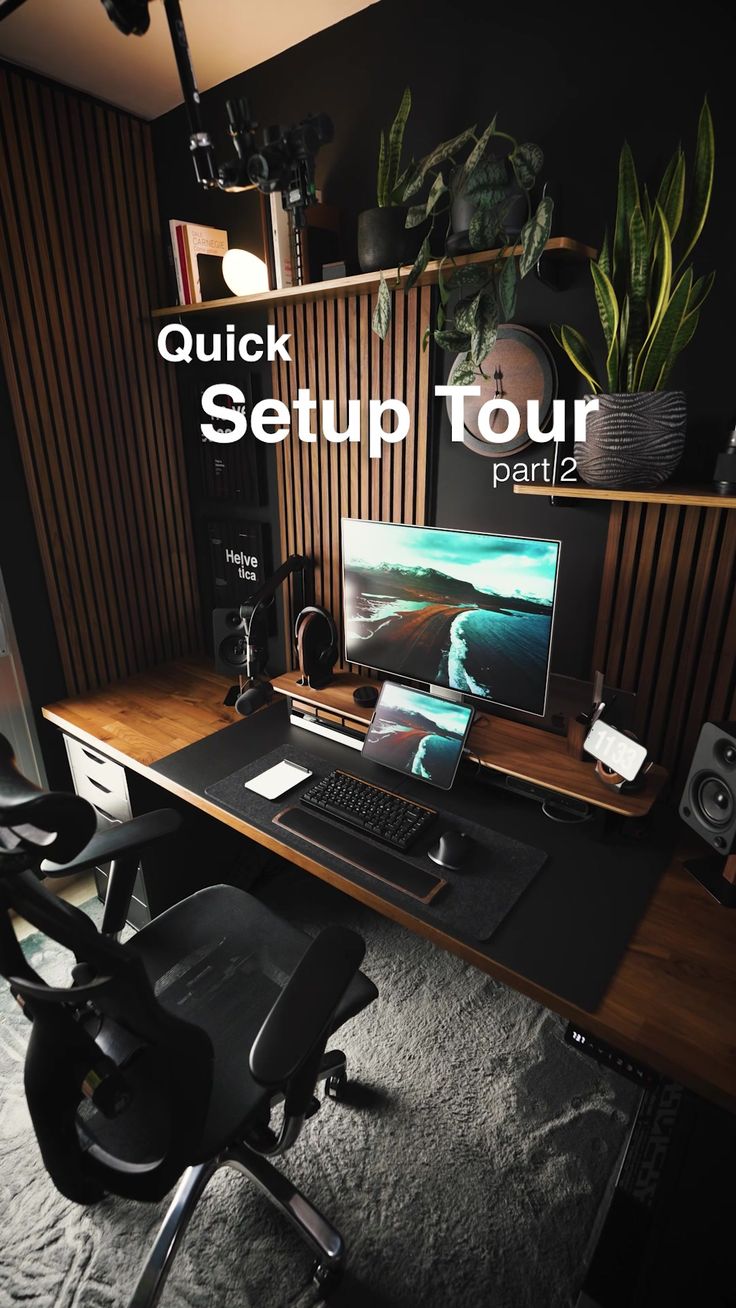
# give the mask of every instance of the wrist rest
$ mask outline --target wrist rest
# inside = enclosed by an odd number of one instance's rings
[[[448,884],[445,880],[386,850],[368,842],[354,832],[304,808],[295,806],[284,810],[273,818],[273,822],[321,849],[336,856],[351,865],[421,902],[427,904]]]

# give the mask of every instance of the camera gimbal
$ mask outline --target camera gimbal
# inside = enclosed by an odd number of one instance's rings
[[[236,192],[257,188],[266,194],[281,191],[283,207],[293,215],[294,227],[305,226],[304,209],[315,200],[314,161],[319,148],[333,139],[333,123],[326,114],[311,115],[293,127],[272,126],[264,130],[260,144],[256,141],[257,124],[252,120],[247,99],[228,100],[226,108],[235,157],[222,165],[217,165],[212,140],[203,120],[200,98],[180,6],[179,0],[163,0],[190,130],[189,141],[197,182],[205,188]],[[101,0],[112,22],[125,35],[144,36],[150,25],[149,0]],[[19,8],[26,0],[0,0],[0,20]]]

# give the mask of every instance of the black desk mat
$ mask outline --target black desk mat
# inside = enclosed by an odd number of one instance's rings
[[[538,805],[461,772],[451,792],[432,791],[425,784],[388,773],[344,745],[311,735],[309,749],[319,756],[321,772],[342,768],[442,810],[448,821],[466,828],[471,821],[547,851],[550,858],[488,941],[482,943],[458,932],[456,937],[499,964],[583,1010],[596,1010],[660,877],[670,861],[673,842],[671,817],[665,809],[644,838],[633,837],[638,824],[623,822],[617,831],[601,818],[581,825],[561,825],[546,818]],[[303,750],[305,732],[289,724],[287,706],[278,700],[269,708],[220,731],[159,761],[152,770],[198,796],[220,779],[253,762],[262,770],[264,757],[286,743]],[[432,920],[419,903],[383,889],[380,896],[427,922]],[[350,874],[345,865],[325,854],[318,860],[348,879]],[[279,837],[286,845],[296,838],[282,829]]]
[[[350,864],[345,864],[336,853],[333,860],[342,864],[350,878],[412,911],[423,909],[422,915],[438,927],[476,941],[489,939],[547,860],[547,852],[467,820],[461,826],[477,846],[461,870],[440,869],[426,854],[441,832],[462,824],[453,819],[444,820],[442,812],[430,831],[409,853],[401,856],[408,862],[442,877],[449,884],[427,905]],[[268,829],[276,815],[292,805],[298,805],[299,795],[326,772],[324,759],[312,752],[290,745],[282,745],[262,758],[207,787],[205,794],[237,815]],[[315,775],[274,801],[245,789],[245,783],[286,758],[311,770]],[[356,841],[364,844],[371,867],[380,878],[384,845],[356,832]],[[297,833],[289,832],[289,842],[320,861],[323,853]],[[436,807],[440,808],[444,795],[438,791]],[[283,839],[283,828],[275,828],[274,834]],[[431,804],[434,797],[427,788],[427,803]],[[345,770],[350,771],[350,759],[345,760]]]

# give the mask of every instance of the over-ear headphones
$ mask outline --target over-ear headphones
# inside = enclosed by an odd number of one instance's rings
[[[333,669],[338,657],[339,638],[335,623],[330,613],[323,608],[316,606],[308,606],[303,608],[296,618],[294,636],[297,648],[302,685],[307,685],[313,689],[321,689],[331,681]]]

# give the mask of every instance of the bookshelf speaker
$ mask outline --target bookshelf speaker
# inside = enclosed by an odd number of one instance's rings
[[[717,723],[708,722],[703,725],[695,750],[679,807],[680,817],[715,851],[706,857],[686,861],[686,868],[723,904],[736,907],[736,781],[736,722]]]
[[[245,675],[247,658],[245,631],[239,609],[225,608],[215,608],[213,612],[213,642],[215,669],[218,674],[229,676]]]

